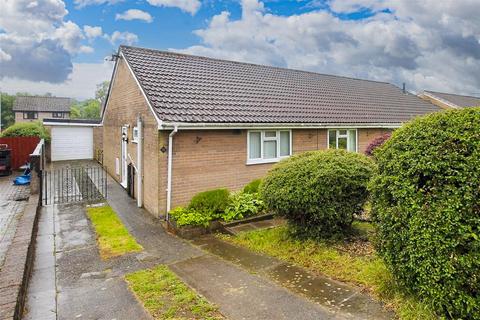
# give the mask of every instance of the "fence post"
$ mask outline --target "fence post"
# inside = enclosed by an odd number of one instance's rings
[[[32,195],[36,194],[40,194],[39,198],[41,202],[42,196],[42,171],[44,167],[44,157],[45,155],[44,142],[43,138],[38,144],[34,151],[30,156],[31,179],[30,186],[30,191]]]

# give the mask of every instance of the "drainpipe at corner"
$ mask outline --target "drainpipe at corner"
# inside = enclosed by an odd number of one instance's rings
[[[169,218],[169,213],[171,209],[172,186],[172,180],[173,150],[173,136],[177,133],[178,129],[178,125],[174,125],[174,129],[172,131],[169,135],[168,148],[168,157],[167,188],[167,210],[166,219],[168,222]]]
[[[138,141],[137,142],[137,207],[141,208],[143,205],[143,123],[140,114],[137,118]]]

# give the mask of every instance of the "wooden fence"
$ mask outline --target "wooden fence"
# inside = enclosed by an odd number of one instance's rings
[[[36,137],[4,137],[0,139],[0,144],[7,144],[9,149],[11,149],[11,157],[12,161],[11,165],[13,170],[17,169],[29,161],[29,156],[35,149],[37,145],[40,141],[40,138]]]

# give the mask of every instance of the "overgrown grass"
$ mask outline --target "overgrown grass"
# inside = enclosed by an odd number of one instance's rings
[[[152,269],[139,271],[125,276],[130,288],[148,311],[154,319],[225,319],[218,311],[216,307],[190,289],[171,272],[166,266],[161,265]]]
[[[87,208],[87,213],[95,228],[97,235],[97,241],[101,258],[106,259],[132,252],[137,252],[143,249],[129,233],[118,217],[113,209],[109,206],[104,206],[100,207],[91,207]]]
[[[396,286],[392,276],[381,259],[374,254],[364,255],[356,255],[339,249],[342,245],[330,243],[324,243],[311,240],[299,240],[292,237],[288,231],[288,227],[283,226],[275,228],[240,233],[237,237],[221,236],[224,240],[250,249],[254,251],[270,255],[290,262],[303,267],[311,271],[323,274],[341,281],[357,285],[363,288],[395,311],[400,319],[421,319],[425,320],[436,319],[434,313],[425,305],[419,302],[412,297],[404,293]],[[363,237],[371,235],[372,229],[368,223],[355,223],[354,227],[357,233]]]

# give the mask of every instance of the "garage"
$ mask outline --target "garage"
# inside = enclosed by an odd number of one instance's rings
[[[93,159],[93,152],[94,148],[93,143],[93,125],[89,123],[74,122],[71,120],[67,123],[55,123],[50,119],[44,121],[44,125],[50,128],[51,136],[51,160],[54,161],[75,160],[88,159]]]

